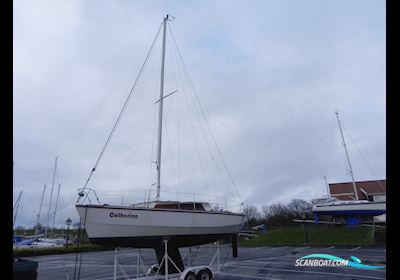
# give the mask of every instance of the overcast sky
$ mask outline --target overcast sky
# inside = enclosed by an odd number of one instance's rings
[[[57,213],[56,225],[69,217],[75,222],[79,219],[74,206],[79,188],[83,186],[146,56],[164,16],[168,13],[176,17],[170,24],[195,90],[242,200],[259,207],[277,202],[287,202],[295,198],[308,199],[326,194],[324,175],[330,183],[350,181],[345,155],[334,111],[339,111],[356,180],[386,179],[386,29],[385,0],[313,1],[222,0],[216,1],[34,1],[14,0],[13,59],[13,115],[14,199],[23,191],[16,224],[31,226],[36,222],[43,186],[48,184],[40,221],[46,224],[55,156],[59,156],[58,173],[53,195],[54,204],[58,184],[61,184],[61,212]],[[190,93],[172,82],[180,72],[172,67],[178,61],[171,51],[172,42],[167,32],[166,77],[165,93],[180,91],[164,100],[166,124],[163,136],[162,198],[172,199],[167,192],[205,193],[211,201],[219,196],[234,196],[234,191],[215,148],[208,148],[212,143],[203,124],[194,120],[197,111],[190,112]],[[113,199],[117,203],[142,202],[146,194],[142,190],[154,184],[154,150],[153,131],[159,82],[160,46],[159,39],[142,80],[111,143],[89,185],[99,190],[102,201]],[[214,175],[214,183],[203,175]]]

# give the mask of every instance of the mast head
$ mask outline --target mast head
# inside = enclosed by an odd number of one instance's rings
[[[171,21],[175,19],[175,17],[171,15],[167,14],[165,18],[164,19],[166,22],[167,20]]]

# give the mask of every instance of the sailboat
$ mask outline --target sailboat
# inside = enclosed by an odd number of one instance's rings
[[[85,187],[80,190],[76,207],[81,219],[81,224],[86,230],[90,242],[96,244],[138,248],[154,248],[159,259],[164,249],[163,241],[168,239],[168,252],[180,255],[176,248],[202,245],[235,235],[242,227],[244,220],[244,214],[222,210],[214,210],[209,202],[191,201],[164,201],[160,199],[161,165],[162,132],[163,116],[164,83],[164,66],[165,56],[166,26],[171,17],[167,15],[163,20],[162,55],[160,83],[160,97],[158,101],[159,111],[157,143],[157,180],[156,184],[157,190],[157,195],[155,200],[128,206],[103,204],[79,203],[80,198],[88,195],[92,190]],[[174,261],[178,266],[182,267],[178,256]]]
[[[319,219],[319,215],[327,215],[335,217],[344,217],[347,225],[355,225],[359,223],[359,217],[365,217],[378,216],[386,213],[386,202],[373,202],[366,200],[359,200],[358,192],[357,190],[353,172],[344,137],[339,118],[339,113],[335,112],[344,147],[349,168],[349,172],[351,176],[354,193],[353,200],[348,201],[340,200],[334,197],[330,197],[328,187],[328,193],[329,197],[321,200],[313,206],[314,220],[318,225]]]

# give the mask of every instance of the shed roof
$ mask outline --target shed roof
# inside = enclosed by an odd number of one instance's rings
[[[361,190],[362,189],[369,195],[386,195],[386,179],[379,180],[359,181],[355,182],[358,195],[359,199],[369,199],[365,195]],[[329,187],[331,195],[339,199],[344,200],[351,200],[353,196],[353,186],[352,182],[344,182],[340,183],[329,183]]]

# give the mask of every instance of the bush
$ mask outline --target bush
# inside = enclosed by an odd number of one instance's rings
[[[370,228],[360,227],[339,227],[306,225],[303,230],[301,226],[275,228],[277,229],[271,229],[265,234],[260,235],[250,240],[242,242],[241,245],[246,246],[266,246],[270,245],[275,246],[302,246],[306,245],[317,246],[366,246],[374,244]],[[306,235],[307,233],[308,242],[306,242]]]

